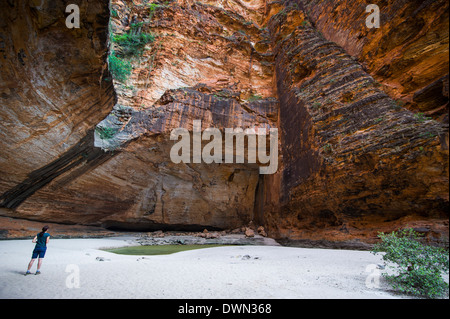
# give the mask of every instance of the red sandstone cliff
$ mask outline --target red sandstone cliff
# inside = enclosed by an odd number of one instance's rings
[[[271,236],[293,240],[342,242],[357,240],[372,242],[377,232],[412,225],[427,230],[430,237],[438,238],[448,230],[448,1],[423,2],[393,1],[381,3],[382,28],[369,30],[365,26],[365,4],[325,1],[175,1],[151,3],[136,1],[112,1],[111,8],[100,2],[79,6],[84,15],[80,29],[67,29],[64,24],[64,5],[13,4],[3,0],[0,26],[2,122],[0,176],[2,215],[31,220],[135,229],[160,229],[233,228],[253,222],[266,226]],[[258,176],[258,166],[251,164],[175,164],[170,161],[170,131],[180,126],[192,130],[192,120],[201,119],[205,127],[231,128],[279,127],[279,171],[274,175]],[[131,31],[155,36],[138,54],[123,57],[133,68],[126,80],[111,79],[107,63],[108,52],[122,49],[113,36],[128,35]],[[105,128],[114,133],[107,136],[98,131]]]

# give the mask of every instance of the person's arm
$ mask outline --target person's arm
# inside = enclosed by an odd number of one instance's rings
[[[50,239],[50,236],[48,236],[46,240],[46,244],[48,244]]]
[[[37,237],[36,235],[32,241],[34,243],[36,243],[37,239]]]

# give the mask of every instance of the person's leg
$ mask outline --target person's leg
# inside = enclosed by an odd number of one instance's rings
[[[32,267],[35,260],[36,259],[31,259],[29,263],[27,271],[30,271],[31,267]]]
[[[26,275],[31,274],[30,270],[34,263],[35,259],[36,258],[32,258],[29,263],[28,266],[27,270],[25,274]]]
[[[43,258],[40,258],[38,259],[37,272],[40,272],[40,270],[43,260]]]
[[[40,274],[40,270],[43,260],[44,257],[46,252],[46,249],[44,248],[39,251],[39,256],[37,268],[36,274]]]

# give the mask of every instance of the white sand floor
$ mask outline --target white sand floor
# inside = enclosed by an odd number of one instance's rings
[[[364,251],[294,248],[277,246],[234,246],[202,249],[182,252],[170,255],[150,256],[133,256],[119,255],[102,251],[98,248],[137,245],[131,238],[120,237],[100,239],[54,239],[50,241],[41,271],[42,275],[34,275],[37,263],[32,267],[33,275],[23,276],[35,245],[29,240],[14,240],[0,241],[0,298],[70,298],[92,298],[213,299],[259,299],[286,298],[290,299],[309,298],[321,299],[332,298],[345,299],[406,298],[392,292],[382,279],[377,287],[377,270],[374,265],[382,264],[381,257]],[[99,261],[97,257],[102,257],[104,261]]]

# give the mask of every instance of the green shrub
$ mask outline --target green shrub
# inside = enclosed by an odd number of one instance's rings
[[[402,292],[418,296],[425,296],[431,298],[440,297],[448,292],[448,285],[443,278],[443,274],[449,272],[449,260],[448,251],[442,248],[432,246],[424,244],[420,241],[420,235],[412,229],[407,229],[389,234],[380,233],[381,242],[375,245],[372,251],[373,254],[384,252],[383,259],[386,263],[394,272],[394,274],[383,273],[383,275],[394,288]]]
[[[115,79],[121,82],[125,82],[132,71],[132,66],[130,62],[123,60],[115,55],[115,53],[114,52],[109,55],[109,64],[110,70],[114,78]]]
[[[433,119],[424,115],[426,114],[422,113],[416,113],[418,114],[414,114],[414,116],[419,122],[423,122],[427,120],[429,120]]]
[[[149,9],[150,14],[151,13],[153,13],[157,10],[155,9],[162,7],[160,4],[152,3],[148,5]]]
[[[116,134],[117,130],[113,128],[109,127],[97,127],[96,130],[102,140],[107,140],[112,138]]]
[[[317,109],[321,108],[322,107],[322,103],[318,102],[314,102],[312,106],[312,108]]]
[[[327,144],[322,147],[322,148],[324,152],[324,153],[329,154],[333,153],[333,146],[331,144]]]
[[[263,98],[262,96],[257,94],[254,94],[252,95],[248,98],[249,103],[250,102],[252,102],[262,100]]]
[[[153,34],[145,33],[137,33],[131,32],[126,34],[120,35],[115,35],[111,40],[119,46],[120,46],[120,51],[121,55],[125,56],[129,56],[141,54],[145,45],[150,42],[153,42],[155,38]],[[138,26],[136,23],[136,28],[138,28]],[[132,28],[133,31],[135,28]]]

